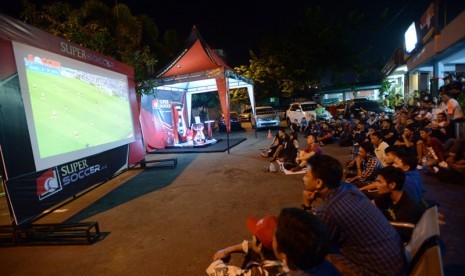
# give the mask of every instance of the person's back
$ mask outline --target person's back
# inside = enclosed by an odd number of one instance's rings
[[[307,160],[310,166],[304,179],[305,186],[304,197],[304,205],[308,206],[317,193],[323,197],[323,204],[316,212],[330,230],[332,243],[341,254],[329,254],[329,259],[341,271],[351,272],[359,275],[363,274],[378,275],[401,275],[405,273],[406,263],[403,244],[398,234],[378,208],[372,204],[370,200],[352,184],[341,182],[342,174],[342,165],[335,159],[329,156],[315,156]]]
[[[294,275],[305,276],[311,276],[323,275],[321,276],[341,275],[339,271],[330,263],[325,258],[329,249],[329,231],[322,221],[314,215],[297,208],[283,208],[278,218],[278,224],[275,233],[273,245],[273,249],[276,256],[288,265],[289,269],[297,273]]]
[[[325,199],[325,204],[317,213],[329,228],[333,234],[332,241],[335,242],[341,253],[348,261],[347,264],[351,270],[370,274],[387,275],[399,275],[403,270],[405,264],[403,246],[399,236],[381,212],[372,204],[368,198],[353,185],[348,183],[342,183],[339,188],[332,190]]]

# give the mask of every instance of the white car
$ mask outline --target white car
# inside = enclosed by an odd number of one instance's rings
[[[290,104],[289,108],[286,112],[286,120],[289,127],[293,121],[296,120],[300,123],[303,117],[305,117],[307,121],[312,121],[320,119],[329,120],[332,116],[329,111],[325,109],[324,114],[317,117],[315,110],[318,104],[312,101],[305,102],[297,102]]]
[[[279,127],[281,121],[277,112],[270,106],[260,106],[256,108],[255,112],[256,110],[255,116],[253,115],[252,114],[251,121],[252,128],[257,128],[257,129],[261,128],[270,127]]]

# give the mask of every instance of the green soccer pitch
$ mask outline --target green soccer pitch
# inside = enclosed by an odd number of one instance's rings
[[[96,87],[78,79],[69,78],[26,70],[36,134],[41,158],[53,156],[126,139],[133,136],[132,119],[129,102],[118,97],[109,95],[101,91]]]

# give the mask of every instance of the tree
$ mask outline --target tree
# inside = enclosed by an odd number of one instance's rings
[[[68,2],[54,2],[42,5],[38,10],[34,4],[27,0],[23,0],[24,10],[21,16],[25,22],[44,30],[54,35],[60,36],[68,40],[123,62],[133,67],[135,76],[136,92],[140,94],[151,93],[154,83],[151,76],[157,61],[154,51],[157,45],[158,33],[158,28],[152,19],[144,15],[134,16],[125,4],[117,4],[112,8],[97,0],[86,0],[78,9],[73,9]]]
[[[372,72],[379,72],[379,62],[364,61],[364,57],[371,49],[358,42],[360,38],[359,32],[363,29],[365,34],[373,32],[385,15],[384,12],[378,17],[368,15],[351,6],[352,2],[338,5],[343,6],[336,17],[334,6],[318,7],[310,7],[305,11],[301,21],[262,43],[259,56],[252,52],[249,66],[236,67],[236,71],[254,80],[256,87],[256,99],[260,99],[273,96],[311,96],[312,87],[320,87],[324,83],[328,81],[336,85],[345,83],[344,79],[349,73],[356,76],[356,81],[363,79],[379,79],[379,75]]]
[[[218,93],[214,93],[208,92],[210,93],[203,93],[193,94],[192,97],[192,103],[191,107],[194,108],[201,108],[200,115],[200,117],[201,121],[205,121],[208,117],[208,109],[211,108],[218,106],[219,102]]]

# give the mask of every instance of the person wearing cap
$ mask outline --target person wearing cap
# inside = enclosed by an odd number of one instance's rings
[[[379,209],[354,185],[342,182],[343,170],[342,164],[336,159],[327,155],[315,155],[308,160],[309,167],[303,180],[305,187],[303,194],[303,206],[305,210],[313,210],[329,229],[331,243],[334,247],[327,258],[340,271],[345,275],[406,275],[406,262],[404,246],[399,235]],[[311,205],[318,195],[323,201],[320,207]]]
[[[266,216],[260,219],[253,217],[248,218],[246,226],[249,232],[253,235],[251,241],[245,240],[239,244],[227,247],[216,252],[213,257],[213,261],[206,270],[207,275],[212,276],[222,276],[227,275],[232,276],[239,275],[243,276],[280,275],[284,276],[289,274],[289,268],[277,259],[273,251],[273,238],[277,223],[277,216]],[[226,264],[229,260],[232,253],[245,253],[245,260],[242,268],[235,266]]]
[[[273,249],[275,254],[282,262],[288,266],[290,270],[301,276],[320,275],[324,276],[341,275],[341,273],[331,264],[325,258],[329,251],[330,244],[329,237],[329,230],[319,218],[310,213],[298,208],[283,208],[278,216],[278,220],[273,242]]]

